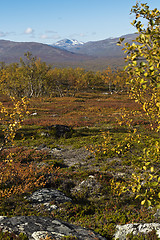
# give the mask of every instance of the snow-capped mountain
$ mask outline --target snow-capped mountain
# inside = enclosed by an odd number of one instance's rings
[[[83,42],[80,42],[74,39],[65,39],[58,41],[54,44],[52,45],[53,47],[62,48],[66,50],[69,50],[73,47],[77,47],[84,44]]]
[[[58,48],[69,51],[73,53],[84,54],[89,56],[100,57],[120,57],[118,56],[124,57],[124,52],[122,51],[122,47],[116,45],[119,40],[119,37],[116,38],[108,38],[103,40],[95,41],[90,41],[85,43],[77,41],[77,40],[64,39],[57,42],[53,45],[51,46]],[[134,34],[128,34],[120,37],[124,37],[126,42],[127,42],[131,43],[133,39],[137,38],[136,37],[136,34],[132,33]]]

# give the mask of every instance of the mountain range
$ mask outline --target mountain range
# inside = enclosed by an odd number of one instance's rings
[[[86,43],[80,42],[76,41],[78,40],[71,39],[73,40],[65,39],[59,41],[52,45],[54,47],[56,47],[62,49],[67,50],[71,52],[81,54],[85,54],[90,56],[99,57],[117,57],[124,56],[122,49],[120,46],[117,46],[117,42],[119,41],[119,38],[108,38],[108,39],[97,41],[90,41]],[[128,34],[120,37],[125,38],[125,42],[127,42],[131,43],[132,40],[136,38],[136,34]]]
[[[0,40],[0,62],[10,63],[15,62],[19,62],[20,57],[23,57],[25,52],[31,52],[33,56],[36,56],[42,60],[55,66],[65,67],[70,66],[72,67],[75,66],[85,67],[90,65],[92,70],[92,68],[98,69],[98,66],[103,65],[112,65],[111,62],[116,66],[124,65],[124,54],[121,47],[117,45],[119,38],[109,38],[104,40],[98,41],[91,41],[86,43],[80,42],[76,40],[64,39],[52,45],[50,45],[34,42],[16,42],[4,40]],[[135,34],[130,34],[128,35],[124,35],[125,41],[130,42],[135,38]]]

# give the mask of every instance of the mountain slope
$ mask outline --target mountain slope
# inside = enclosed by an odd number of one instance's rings
[[[84,55],[71,52],[50,46],[46,44],[39,43],[33,42],[17,42],[2,40],[0,40],[0,61],[3,61],[7,63],[16,62],[20,61],[19,60],[21,56],[22,58],[27,51],[31,52],[34,56],[35,56],[48,63],[60,62],[81,61],[92,59],[91,57]]]

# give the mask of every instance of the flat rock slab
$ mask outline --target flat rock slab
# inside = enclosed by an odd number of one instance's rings
[[[135,223],[133,224],[117,225],[117,230],[115,235],[115,239],[122,240],[126,240],[127,238],[126,239],[127,234],[133,233],[133,235],[138,235],[138,233],[142,233],[147,234],[147,233],[153,231],[151,230],[155,229],[158,236],[160,239],[160,224],[158,223],[143,223],[145,224],[139,223]]]
[[[7,217],[0,216],[0,228],[4,231],[6,230],[18,234],[21,232],[25,233],[28,236],[29,240],[39,240],[44,239],[47,237],[45,236],[51,237],[56,240],[59,240],[66,236],[74,236],[79,240],[105,240],[107,239],[94,232],[90,230],[64,222],[49,218],[34,216],[21,216],[9,218]]]

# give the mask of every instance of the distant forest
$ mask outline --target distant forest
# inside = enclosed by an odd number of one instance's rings
[[[115,91],[117,92],[124,91],[126,88],[125,81],[126,83],[127,74],[119,69],[112,70],[110,66],[101,71],[97,71],[87,70],[81,67],[74,68],[68,67],[60,68],[51,66],[46,63],[35,57],[29,52],[25,53],[25,58],[20,58],[20,63],[15,63],[7,64],[1,62],[0,66],[0,70],[1,82],[0,91],[10,96],[21,97],[27,96],[28,97],[53,96],[60,96],[60,97],[68,95],[69,96],[74,94],[79,91],[106,91],[111,92]]]

